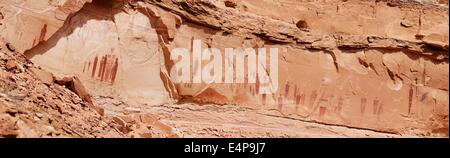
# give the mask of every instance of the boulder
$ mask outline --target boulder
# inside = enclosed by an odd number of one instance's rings
[[[29,70],[38,78],[44,83],[47,85],[49,85],[53,83],[54,82],[54,78],[53,74],[44,70],[43,70],[36,68],[30,68]]]

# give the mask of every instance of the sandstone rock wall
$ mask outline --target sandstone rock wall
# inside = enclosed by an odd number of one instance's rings
[[[95,109],[66,87],[53,83],[53,78],[52,74],[41,69],[19,53],[11,50],[11,46],[7,46],[0,39],[0,138],[26,138],[49,137],[81,137],[85,138],[104,137],[125,137],[120,131],[116,130],[119,126],[112,118],[103,116],[95,112]]]
[[[10,0],[0,1],[0,5],[2,24],[0,33],[5,40],[15,44],[18,51],[23,52],[35,46],[39,43],[48,39],[61,27],[68,16],[73,13],[78,11],[86,2],[90,2],[92,0],[44,0],[40,1],[30,0],[22,0],[16,1]]]
[[[103,97],[118,98],[129,104],[170,104],[178,101],[202,103],[233,104],[271,115],[315,122],[401,134],[433,136],[448,136],[448,26],[448,4],[437,1],[402,1],[394,0],[380,1],[338,0],[316,1],[286,0],[275,1],[265,0],[149,0],[142,1],[106,0],[58,2],[50,1],[39,4],[7,0],[0,2],[0,12],[3,18],[0,35],[40,66],[58,75],[77,75],[91,94]],[[270,95],[258,95],[258,84],[174,84],[169,74],[174,62],[170,60],[170,52],[175,48],[186,48],[192,50],[193,40],[202,40],[202,48],[231,48],[279,48],[279,77],[277,93]]]

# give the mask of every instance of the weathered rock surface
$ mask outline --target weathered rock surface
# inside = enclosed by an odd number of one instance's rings
[[[2,20],[0,28],[0,34],[7,42],[13,43],[19,52],[23,52],[50,38],[64,23],[64,22],[69,15],[78,11],[86,3],[92,0],[43,0],[39,1],[29,0],[18,1],[12,0],[4,0],[0,2],[0,20]]]
[[[103,117],[98,114],[91,108],[78,96],[65,87],[53,83],[53,76],[47,72],[40,69],[25,58],[22,54],[5,50],[5,45],[0,45],[0,137],[20,138],[25,137],[123,137],[123,133],[115,130],[118,126],[110,117]],[[23,71],[18,72],[12,69],[7,68],[9,61],[14,61],[16,67],[24,67]]]
[[[172,128],[160,122],[159,118],[150,114],[127,115],[123,116],[138,120],[135,122],[118,122],[116,117],[109,116],[105,116],[103,108],[94,103],[91,97],[86,91],[80,81],[77,77],[67,77],[55,80],[52,74],[41,69],[33,64],[20,53],[7,51],[1,41],[0,50],[0,138],[4,137],[11,138],[40,137],[105,137],[109,138],[114,137],[177,137],[177,134],[172,131]],[[14,61],[16,67],[24,67],[23,71],[14,71],[17,69],[7,69],[8,61]],[[123,130],[124,127],[130,130]]]
[[[169,106],[176,102],[191,102],[224,105],[229,104],[272,116],[397,134],[423,136],[448,136],[448,117],[449,109],[448,78],[449,74],[448,61],[448,2],[436,1],[404,1],[396,0],[368,1],[350,0],[346,1],[334,0],[325,2],[290,0],[271,1],[267,0],[148,0],[142,1],[110,0],[44,1],[37,3],[7,0],[0,3],[0,36],[35,63],[56,76],[77,76],[89,94],[97,98],[113,98],[132,106],[145,106],[165,104]],[[171,49],[186,48],[192,51],[193,40],[202,40],[202,48],[231,48],[279,48],[278,93],[260,96],[257,84],[174,84],[169,73],[174,64],[170,59]],[[152,135],[137,126],[131,136],[146,137]],[[125,118],[117,119],[122,131],[127,131]],[[163,136],[173,135],[163,126],[152,124],[166,132]]]

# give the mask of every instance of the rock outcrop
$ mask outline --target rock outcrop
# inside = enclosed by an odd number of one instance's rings
[[[327,2],[290,0],[271,1],[267,0],[110,0],[42,1],[38,2],[5,0],[0,3],[0,35],[33,62],[58,76],[77,76],[89,94],[97,98],[114,98],[133,106],[168,105],[178,102],[191,102],[203,104],[232,105],[249,109],[267,115],[332,125],[406,135],[448,137],[449,89],[448,45],[449,41],[448,2],[441,1],[363,0],[332,0]],[[198,83],[175,83],[170,72],[176,61],[171,60],[171,52],[176,48],[187,48],[192,53],[195,40],[202,40],[201,48],[219,48],[224,57],[225,48],[278,48],[278,82],[269,84],[278,85],[277,93],[260,95],[259,83],[208,84]],[[125,131],[125,120],[116,117],[116,122],[121,122]],[[193,63],[189,67],[193,72],[197,64]],[[163,136],[175,135],[170,133]]]
[[[36,66],[19,53],[6,50],[6,46],[0,42],[0,137],[16,138],[29,137],[123,137],[124,134],[115,129],[119,127],[110,117],[102,117],[91,108],[79,97],[68,89],[53,82],[53,77],[50,73],[43,70]],[[14,68],[8,68],[9,63],[14,63]]]
[[[109,116],[104,116],[104,110],[95,103],[93,101],[82,85],[77,77],[68,77],[61,79],[54,78],[52,73],[46,71],[41,69],[19,53],[6,50],[6,46],[0,39],[0,138],[59,137],[81,137],[85,138],[98,137],[131,137],[135,138],[148,137],[177,137],[170,127],[160,122],[158,117],[150,114],[128,114],[120,117],[128,121],[126,124],[117,120],[117,117]]]

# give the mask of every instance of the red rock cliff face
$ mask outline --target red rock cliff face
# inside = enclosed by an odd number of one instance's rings
[[[62,1],[21,1],[8,0],[0,2],[0,35],[35,63],[57,75],[77,75],[93,96],[121,99],[127,104],[148,105],[172,104],[179,101],[200,103],[227,104],[243,107],[269,115],[314,122],[400,134],[427,136],[448,136],[448,117],[449,109],[448,78],[449,74],[448,59],[448,3],[439,1],[384,1],[334,0],[320,1],[286,0],[275,1],[267,0],[154,0],[132,1],[124,0]],[[193,40],[202,40],[201,48],[220,48],[223,56],[225,48],[278,48],[278,83],[278,91],[273,94],[259,94],[259,83],[245,84],[176,84],[169,73],[175,62],[169,59],[174,48],[186,48],[192,51]],[[194,69],[196,64],[192,63],[189,68]]]

